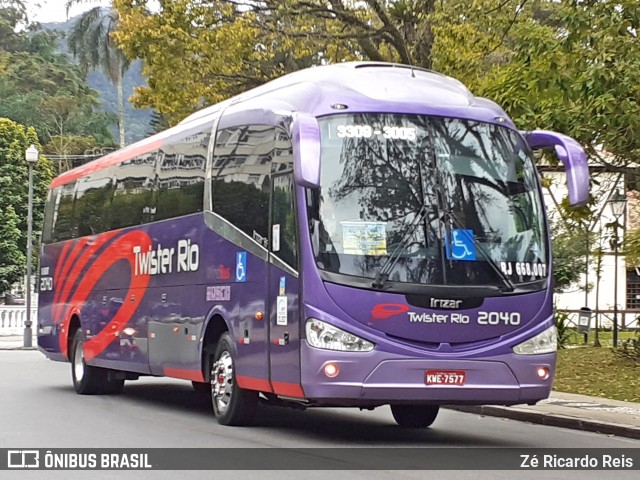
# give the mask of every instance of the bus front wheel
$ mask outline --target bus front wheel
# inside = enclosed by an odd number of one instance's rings
[[[391,405],[392,415],[399,426],[407,428],[425,428],[430,426],[435,420],[439,411],[439,405]]]
[[[253,423],[258,401],[258,392],[243,389],[237,386],[234,365],[234,358],[231,338],[228,333],[224,333],[219,339],[210,370],[210,377],[213,409],[218,422],[223,425],[234,426],[248,425]]]
[[[122,392],[124,384],[124,379],[110,379],[108,370],[101,368],[87,365],[84,356],[84,336],[80,328],[75,331],[73,339],[71,353],[71,362],[72,378],[75,391],[79,394],[85,395],[104,394],[118,394]]]

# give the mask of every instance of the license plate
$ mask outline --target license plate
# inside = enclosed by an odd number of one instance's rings
[[[466,376],[466,371],[450,370],[426,370],[425,383],[428,385],[456,385],[460,386],[465,384]]]

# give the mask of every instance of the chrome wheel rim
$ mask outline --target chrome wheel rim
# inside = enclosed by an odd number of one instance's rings
[[[228,351],[224,351],[218,360],[213,364],[211,374],[212,396],[215,405],[219,413],[224,413],[228,408],[232,398],[233,380],[233,363],[231,355]]]
[[[85,365],[83,355],[83,342],[81,341],[76,344],[74,355],[74,362],[73,366],[75,379],[79,382],[83,379],[85,369]]]

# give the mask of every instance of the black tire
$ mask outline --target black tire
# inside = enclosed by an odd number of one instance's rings
[[[121,393],[124,385],[124,380],[109,379],[109,370],[87,365],[84,359],[83,345],[84,341],[84,337],[81,329],[77,329],[74,335],[70,354],[72,378],[75,391],[79,394],[85,395],[106,394],[116,394]]]
[[[103,387],[102,393],[105,394],[114,395],[121,394],[123,390],[125,381],[124,379],[117,379],[111,378],[111,375],[107,375],[107,383]]]
[[[226,331],[219,339],[213,358],[209,363],[213,410],[218,422],[222,425],[233,426],[243,426],[252,424],[255,417],[258,400],[258,392],[242,389],[236,384],[234,367],[235,361],[231,338]]]
[[[399,426],[406,428],[425,428],[430,426],[435,420],[439,411],[439,405],[391,405],[392,415]]]

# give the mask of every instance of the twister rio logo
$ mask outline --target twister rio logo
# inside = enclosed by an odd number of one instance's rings
[[[55,284],[52,312],[52,319],[55,325],[59,325],[59,344],[61,353],[68,357],[68,340],[70,319],[75,314],[79,315],[96,284],[110,267],[123,260],[129,263],[131,273],[126,298],[132,300],[123,302],[109,323],[97,334],[84,342],[85,359],[89,361],[98,356],[115,339],[115,335],[123,329],[132,317],[145,295],[150,279],[150,273],[134,275],[137,260],[133,246],[139,247],[144,252],[152,249],[152,240],[145,231],[132,231],[121,235],[120,230],[103,234],[96,237],[86,237],[73,242],[68,242],[63,248],[54,272]]]

